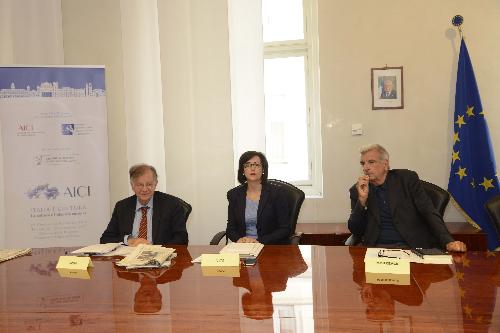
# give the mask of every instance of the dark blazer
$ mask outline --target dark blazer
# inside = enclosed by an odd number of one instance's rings
[[[288,244],[291,231],[291,227],[289,223],[289,215],[290,213],[285,193],[278,187],[268,183],[263,185],[259,202],[257,216],[257,229],[258,241],[263,244]],[[227,198],[229,203],[228,208],[228,219],[226,231],[226,235],[231,241],[235,242],[240,238],[246,236],[245,212],[247,185],[243,184],[228,191]]]
[[[391,90],[390,94],[387,97],[384,91],[382,91],[380,98],[383,99],[395,99],[397,98],[397,94],[395,90]]]
[[[153,244],[188,244],[188,235],[182,207],[178,200],[173,196],[161,192],[155,191],[153,198],[152,235],[153,239]],[[116,203],[110,222],[100,238],[100,243],[119,242],[123,242],[124,236],[132,233],[137,197],[134,195]]]
[[[435,208],[420,182],[418,175],[413,171],[401,169],[389,170],[386,180],[388,188],[389,203],[395,227],[409,246],[413,248],[418,247],[426,248],[439,247],[443,248],[453,239],[446,227],[442,218]],[[358,194],[355,183],[350,189],[351,211],[348,223],[349,230],[355,235],[362,236],[364,246],[375,246],[380,232],[380,219],[374,185],[370,184],[366,211],[358,201]]]

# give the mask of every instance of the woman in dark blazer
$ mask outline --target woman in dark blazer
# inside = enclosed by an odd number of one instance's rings
[[[262,153],[255,151],[247,151],[239,158],[238,180],[241,184],[227,192],[228,206],[228,220],[226,234],[231,241],[243,243],[248,242],[259,242],[263,244],[288,244],[291,231],[289,221],[289,210],[286,196],[280,188],[267,182],[268,164],[266,157]]]

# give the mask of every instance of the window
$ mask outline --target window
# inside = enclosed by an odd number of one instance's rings
[[[319,97],[319,83],[317,52],[317,27],[316,0],[262,0],[262,14],[264,62],[265,134],[266,155],[269,161],[269,177],[281,179],[293,183],[302,188],[309,196],[322,195],[320,118]]]
[[[233,0],[228,2],[231,86],[234,158],[236,171],[239,156],[246,150],[260,150],[266,153],[269,163],[269,177],[291,182],[302,189],[308,197],[322,196],[321,126],[320,121],[319,86],[319,74],[317,20],[317,0],[277,0],[243,1]]]

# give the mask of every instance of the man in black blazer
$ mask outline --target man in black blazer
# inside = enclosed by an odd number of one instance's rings
[[[454,240],[447,229],[441,216],[436,210],[421,184],[418,175],[413,171],[401,169],[389,170],[389,154],[382,146],[375,144],[361,149],[360,163],[363,169],[363,174],[350,190],[351,206],[351,212],[348,223],[349,230],[354,234],[362,237],[364,245],[369,246],[425,248],[440,247],[450,251],[465,251],[466,247],[464,243]]]
[[[129,171],[131,187],[135,194],[116,203],[110,222],[100,238],[100,243],[123,242],[128,245],[135,246],[142,244],[188,244],[188,236],[184,216],[184,211],[178,200],[172,196],[155,190],[157,183],[157,174],[154,167],[144,164],[139,164],[131,167]]]

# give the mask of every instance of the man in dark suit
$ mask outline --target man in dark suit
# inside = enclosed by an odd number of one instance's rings
[[[418,175],[413,171],[401,169],[390,170],[388,153],[381,145],[373,144],[361,149],[360,163],[363,170],[363,175],[359,177],[357,183],[350,188],[351,212],[348,223],[349,230],[355,235],[362,237],[364,245],[368,246],[426,248],[440,247],[450,251],[465,251],[466,247],[464,243],[454,240],[447,229],[441,216],[436,210],[421,184]]]
[[[131,246],[136,246],[140,244],[188,244],[188,239],[183,208],[175,197],[155,190],[157,183],[157,174],[154,167],[144,164],[139,164],[131,167],[129,171],[131,187],[135,194],[116,203],[110,222],[100,238],[100,243],[121,242]]]
[[[380,98],[383,99],[395,99],[397,98],[397,94],[393,87],[393,81],[389,79],[385,79],[383,82],[383,89]]]

